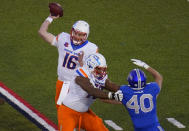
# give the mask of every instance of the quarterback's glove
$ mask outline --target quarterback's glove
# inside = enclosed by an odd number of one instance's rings
[[[132,62],[134,62],[132,63],[136,65],[144,68],[147,69],[149,68],[149,65],[148,65],[144,62],[140,60],[136,59],[131,59]]]
[[[108,94],[108,98],[111,99],[113,99],[117,101],[122,101],[123,97],[123,94],[121,90],[116,91],[118,92],[112,93],[114,92],[109,92]]]

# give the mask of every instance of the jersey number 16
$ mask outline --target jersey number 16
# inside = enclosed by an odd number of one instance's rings
[[[63,67],[65,67],[69,69],[75,69],[77,64],[76,65],[76,61],[78,61],[78,57],[73,55],[71,55],[68,53],[67,52],[64,58]],[[75,60],[75,61],[74,62],[74,60]]]

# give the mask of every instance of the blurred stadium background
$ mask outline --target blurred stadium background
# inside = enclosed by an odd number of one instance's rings
[[[55,123],[57,123],[56,114],[56,110],[54,105],[55,85],[57,77],[56,74],[58,53],[56,48],[50,46],[41,39],[38,34],[39,27],[49,14],[48,5],[49,2],[58,2],[64,7],[64,17],[54,21],[50,26],[49,31],[56,35],[62,31],[69,32],[73,23],[79,19],[88,21],[90,25],[90,31],[89,40],[95,43],[99,46],[100,52],[105,55],[108,65],[109,78],[113,81],[119,84],[126,84],[126,78],[128,73],[131,69],[136,68],[130,61],[131,58],[137,58],[143,60],[156,69],[164,76],[163,88],[158,99],[158,115],[161,124],[166,131],[187,131],[189,126],[189,89],[188,85],[189,81],[189,2],[186,0],[55,0],[1,0],[0,9],[0,81],[19,95],[39,111],[45,115]],[[23,131],[27,130],[36,131],[40,130],[32,123],[6,103],[0,106],[0,131]],[[112,120],[124,129],[124,131],[132,131],[133,129],[131,121],[126,110],[120,105],[115,105],[105,104],[97,100],[92,107],[93,111],[105,120]],[[165,119],[172,116],[187,127],[183,129],[180,129],[170,123]],[[149,82],[153,78],[147,74]],[[114,131],[111,127],[107,126],[110,131]]]

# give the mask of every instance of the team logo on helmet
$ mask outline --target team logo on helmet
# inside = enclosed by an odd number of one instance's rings
[[[107,74],[106,70],[107,68],[106,61],[103,55],[99,54],[100,53],[96,53],[91,55],[86,59],[86,64],[89,71],[98,79],[103,79],[106,75]]]

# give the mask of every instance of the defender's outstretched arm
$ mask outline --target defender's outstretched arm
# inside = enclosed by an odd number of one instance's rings
[[[160,89],[162,88],[163,77],[162,76],[158,71],[154,69],[144,62],[140,60],[135,59],[131,59],[131,60],[133,63],[134,64],[141,67],[145,68],[154,78],[158,85],[159,85]]]

